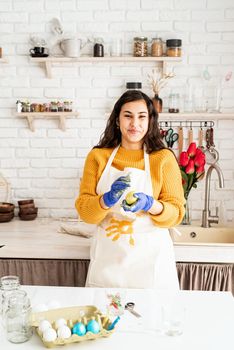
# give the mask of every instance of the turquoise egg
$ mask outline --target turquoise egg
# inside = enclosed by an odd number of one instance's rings
[[[88,323],[86,329],[87,327],[87,332],[91,332],[95,334],[96,334],[100,332],[100,328],[99,323],[95,320],[90,320]]]
[[[73,334],[78,334],[76,335],[82,336],[86,334],[86,328],[84,324],[80,322],[77,323],[73,326],[72,331]]]

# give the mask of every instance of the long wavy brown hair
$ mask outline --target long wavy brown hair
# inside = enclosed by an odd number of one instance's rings
[[[93,148],[114,148],[118,146],[121,142],[121,132],[117,124],[118,124],[119,117],[122,106],[127,103],[140,100],[144,100],[147,106],[149,117],[149,123],[148,130],[144,138],[144,143],[146,147],[146,152],[149,153],[166,148],[162,141],[158,124],[158,114],[155,109],[152,100],[144,93],[140,91],[136,90],[129,90],[124,93],[116,102],[108,120],[104,133],[102,134],[99,143]]]

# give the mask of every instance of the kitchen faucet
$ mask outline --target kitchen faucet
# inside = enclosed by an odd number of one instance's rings
[[[207,227],[205,228],[212,226],[209,224],[214,223],[218,223],[219,219],[218,214],[218,207],[216,207],[216,215],[211,215],[209,205],[210,207],[210,185],[211,175],[214,169],[215,170],[216,170],[218,177],[219,182],[219,186],[220,188],[224,188],[224,179],[223,174],[219,166],[215,163],[210,166],[207,171],[206,177],[205,188],[205,204],[204,209],[202,213],[202,227]]]

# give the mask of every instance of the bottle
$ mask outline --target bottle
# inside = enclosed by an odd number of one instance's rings
[[[25,291],[22,290],[12,293],[8,301],[8,306],[6,312],[5,318],[6,334],[8,340],[13,343],[22,343],[27,341],[31,338],[32,334],[32,328],[30,324],[31,312],[31,306],[30,301]]]
[[[133,53],[135,57],[144,57],[148,56],[148,38],[146,37],[135,37],[134,40],[134,51]]]
[[[97,38],[95,41],[94,49],[93,53],[93,57],[104,57],[104,49],[103,40],[101,38]]]
[[[157,95],[159,94],[155,94],[155,95],[152,99],[153,104],[155,109],[157,112],[157,113],[161,113],[162,111],[163,106],[163,102],[161,98]]]
[[[16,111],[17,113],[21,113],[22,111],[22,102],[19,100],[17,100],[16,103]]]
[[[151,56],[155,57],[159,57],[163,56],[163,43],[161,38],[157,37],[156,38],[152,38],[151,51]]]

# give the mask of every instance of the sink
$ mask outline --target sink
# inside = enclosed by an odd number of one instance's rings
[[[230,227],[215,227],[205,228],[198,226],[189,225],[187,226],[178,226],[177,229],[181,234],[180,236],[173,230],[171,230],[171,235],[174,245],[234,245],[234,228]]]

